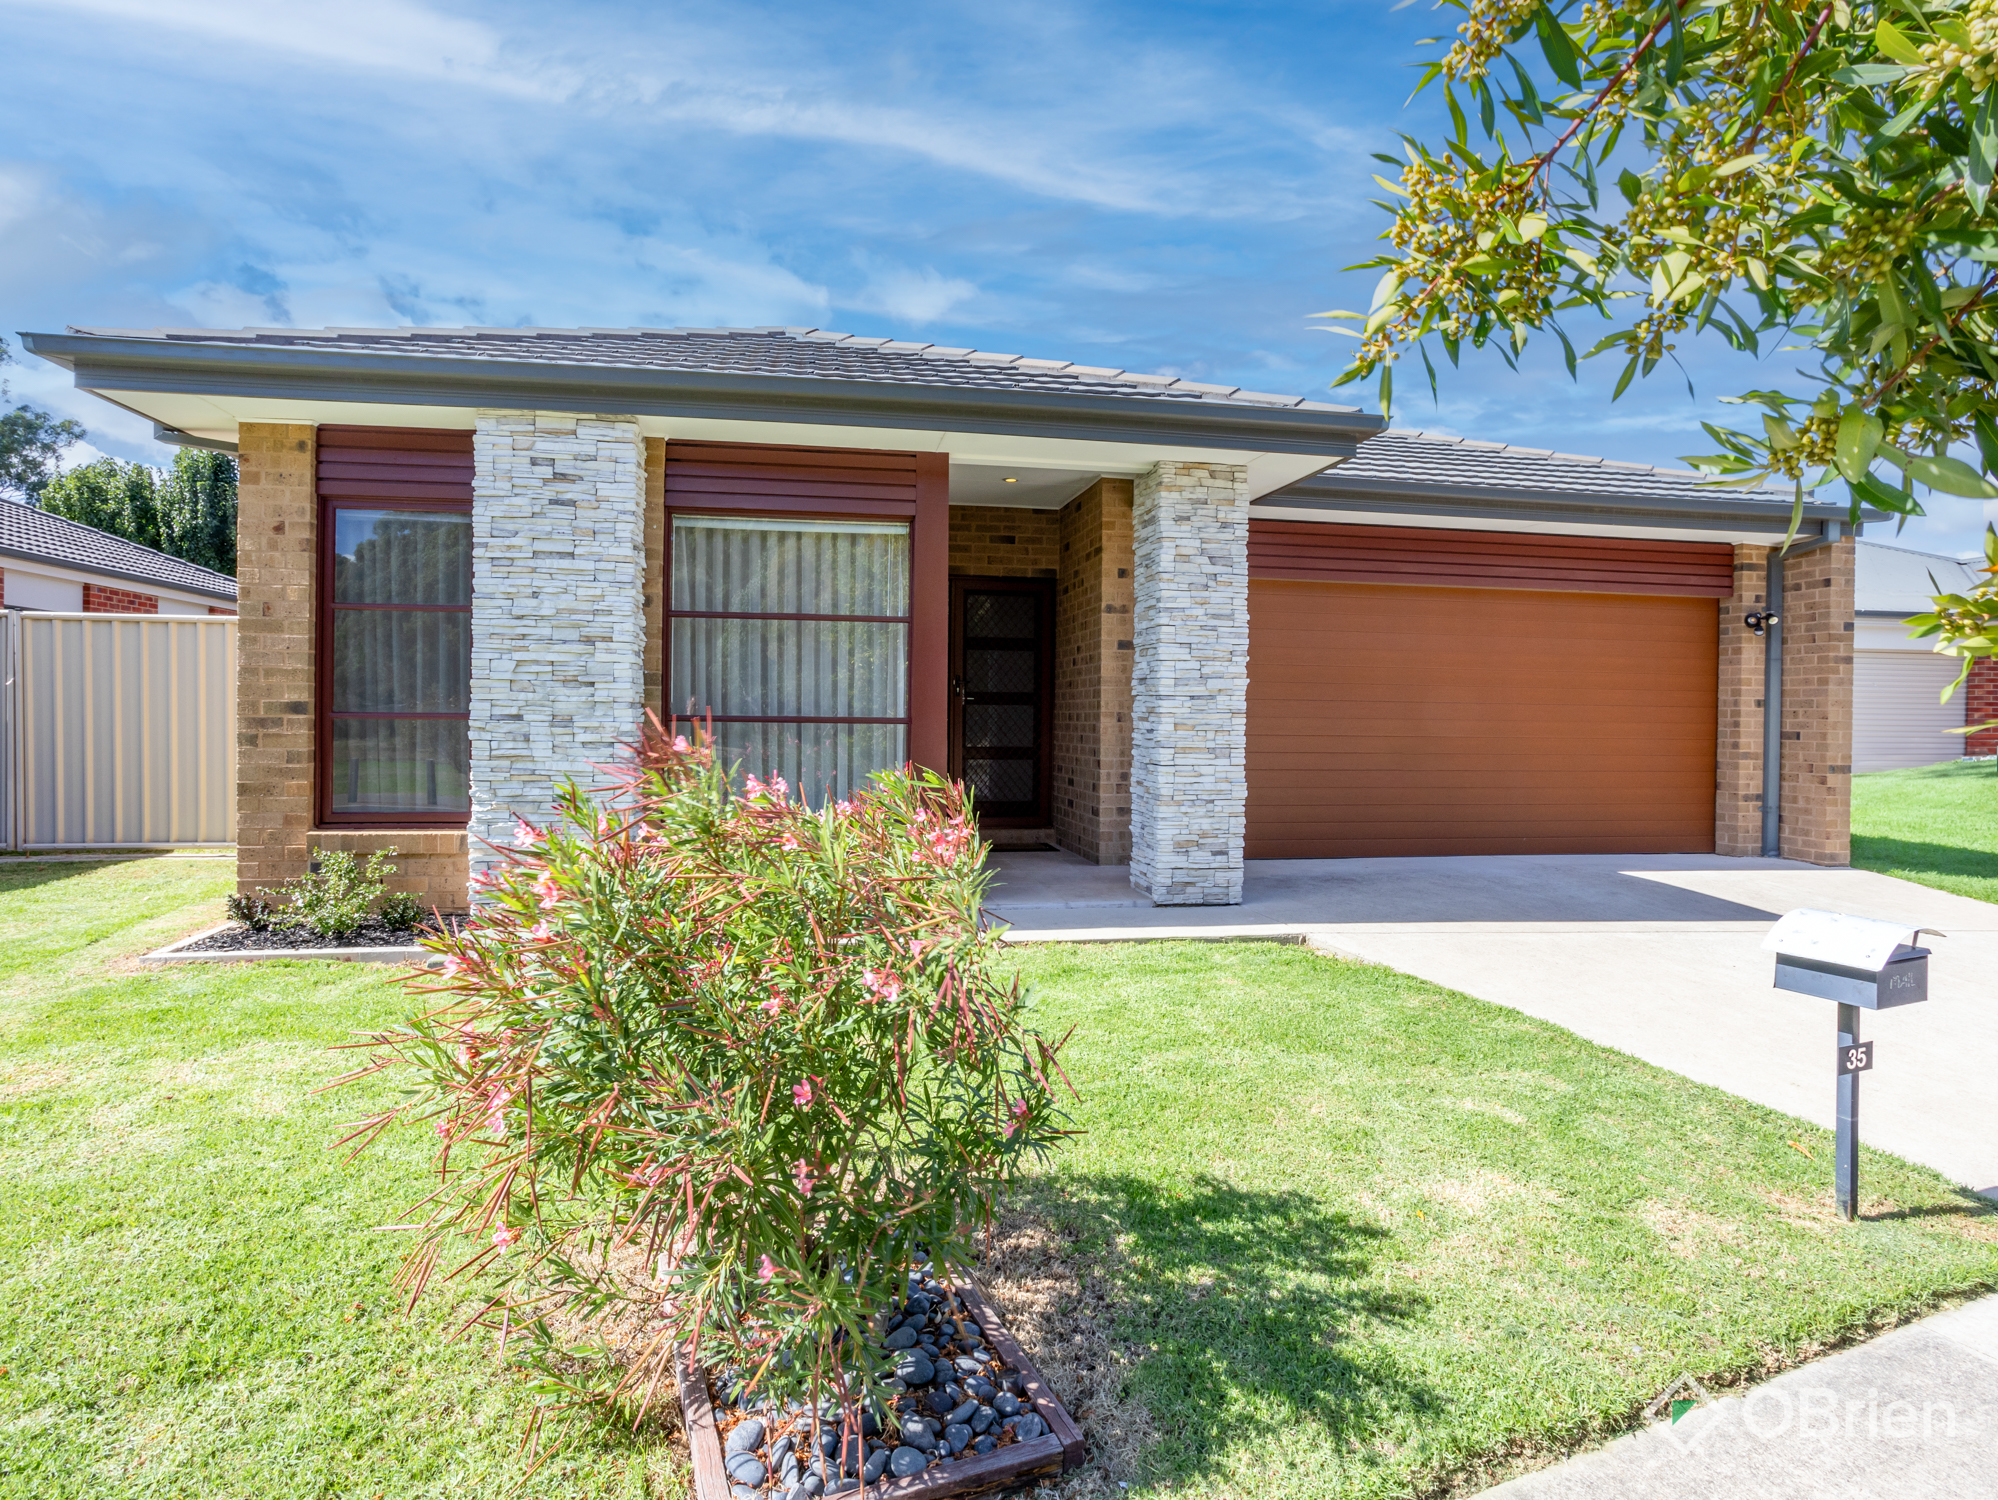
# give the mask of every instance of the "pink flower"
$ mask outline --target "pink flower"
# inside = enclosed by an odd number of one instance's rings
[[[445,956],[441,966],[441,971],[444,977],[449,978],[455,977],[464,971],[467,967],[465,962],[460,956],[454,954]]]
[[[786,834],[779,841],[779,848],[785,852],[798,852],[802,846],[794,836]]]
[[[542,910],[552,910],[561,903],[563,893],[560,885],[552,871],[544,871],[543,875],[533,884],[532,890],[539,899],[539,905]]]
[[[816,1176],[802,1158],[794,1162],[792,1170],[800,1196],[809,1197],[816,1183]]]
[[[528,931],[528,936],[535,941],[548,941],[555,937],[555,930],[545,918]]]
[[[759,1007],[768,1018],[775,1019],[782,1009],[783,1001],[775,994],[761,1003]]]
[[[885,971],[866,970],[862,976],[862,985],[878,1000],[885,1003],[893,1002],[899,995],[900,989],[899,981],[892,973]]]
[[[766,1284],[772,1280],[776,1273],[776,1266],[769,1256],[766,1254],[761,1256],[757,1277],[759,1281]]]
[[[814,1091],[810,1079],[793,1086],[793,1096],[794,1106],[802,1110],[809,1110],[814,1102]]]
[[[1002,1126],[1001,1133],[1002,1139],[1009,1139],[1023,1124],[1025,1116],[1030,1113],[1031,1106],[1023,1099],[1013,1101],[1010,1107],[1011,1118]]]
[[[517,818],[515,834],[513,842],[516,848],[528,848],[539,842],[542,836],[541,832],[525,820]]]
[[[854,811],[854,804],[849,800],[840,800],[835,803],[835,812],[842,817],[852,815]]]
[[[495,1249],[504,1252],[520,1239],[520,1231],[511,1227],[503,1226],[495,1230],[492,1240]]]
[[[447,1118],[439,1118],[434,1125],[434,1130],[440,1139],[449,1140],[452,1132],[451,1127],[451,1121]]]
[[[673,742],[673,750],[677,753],[686,754],[690,749],[689,740],[683,735],[675,735]]]

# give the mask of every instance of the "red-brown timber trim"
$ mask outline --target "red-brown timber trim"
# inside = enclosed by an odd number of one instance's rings
[[[908,755],[917,766],[944,771],[948,753],[948,455],[670,440],[664,444],[663,487],[667,534],[660,587],[666,596],[663,629],[671,629],[671,517],[675,512],[710,514],[780,514],[805,519],[896,519],[910,522],[911,586]]]
[[[1398,527],[1251,519],[1249,541],[1249,574],[1252,579],[1317,581],[1726,598],[1733,593],[1733,550],[1730,544]]]
[[[420,510],[469,511],[473,497],[473,434],[468,431],[320,425],[316,458],[318,509],[318,563],[315,572],[317,760],[314,796],[316,827],[340,829],[462,827],[469,822],[468,812],[426,814],[405,809],[383,817],[334,812],[331,807],[332,725],[332,564],[334,537],[332,514],[339,506],[357,504]],[[453,718],[468,722],[468,715],[388,714],[367,717],[414,718]]]

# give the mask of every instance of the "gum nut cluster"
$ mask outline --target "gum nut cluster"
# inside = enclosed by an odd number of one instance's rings
[[[815,1408],[801,1401],[780,1404],[723,1378],[716,1386],[716,1406],[732,1500],[814,1500],[886,1479],[905,1478],[1047,1434],[1047,1422],[1032,1411],[1019,1373],[1005,1365],[984,1343],[983,1330],[968,1315],[964,1302],[936,1279],[927,1263],[910,1277],[906,1298],[883,1306],[872,1323],[877,1349],[895,1370],[877,1399],[861,1407],[857,1432],[834,1401]]]
[[[1943,87],[1952,71],[1961,68],[1974,93],[1982,93],[1998,75],[1998,4],[1991,0],[1975,0],[1961,15],[1960,20],[1972,43],[1969,48],[1942,38],[1920,46],[1928,75],[1927,91],[1932,94]]]

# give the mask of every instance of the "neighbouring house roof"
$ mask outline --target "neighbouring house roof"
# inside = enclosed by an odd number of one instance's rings
[[[1892,615],[1900,617],[1928,611],[1933,607],[1932,596],[1939,592],[1963,593],[1985,580],[1983,556],[1961,558],[1861,540],[1856,553],[1855,609],[1858,614]]]
[[[237,580],[221,573],[23,503],[0,500],[0,560],[38,561],[96,574],[109,579],[183,591],[233,605],[238,600]]]
[[[1701,473],[1410,430],[1389,429],[1363,442],[1353,459],[1264,497],[1259,506],[1371,513],[1455,514],[1466,520],[1540,514],[1550,519],[1585,511],[1632,524],[1681,524],[1698,520],[1754,520],[1780,540],[1795,503],[1795,490],[1717,488]],[[1846,503],[1805,494],[1805,533],[1816,536],[1826,521],[1844,520],[1850,513]]]
[[[24,347],[74,371],[79,386],[108,393],[157,392],[476,407],[511,406],[757,421],[893,427],[1241,449],[1341,458],[1383,421],[1351,407],[1156,374],[800,327],[743,329],[71,329],[62,335],[22,333]]]

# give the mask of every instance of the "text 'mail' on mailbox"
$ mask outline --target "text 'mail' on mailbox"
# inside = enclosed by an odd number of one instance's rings
[[[1761,946],[1776,953],[1775,987],[1876,1011],[1927,1000],[1927,949],[1914,946],[1910,940],[1924,931],[1904,924],[1810,909],[1797,909],[1778,920]]]

